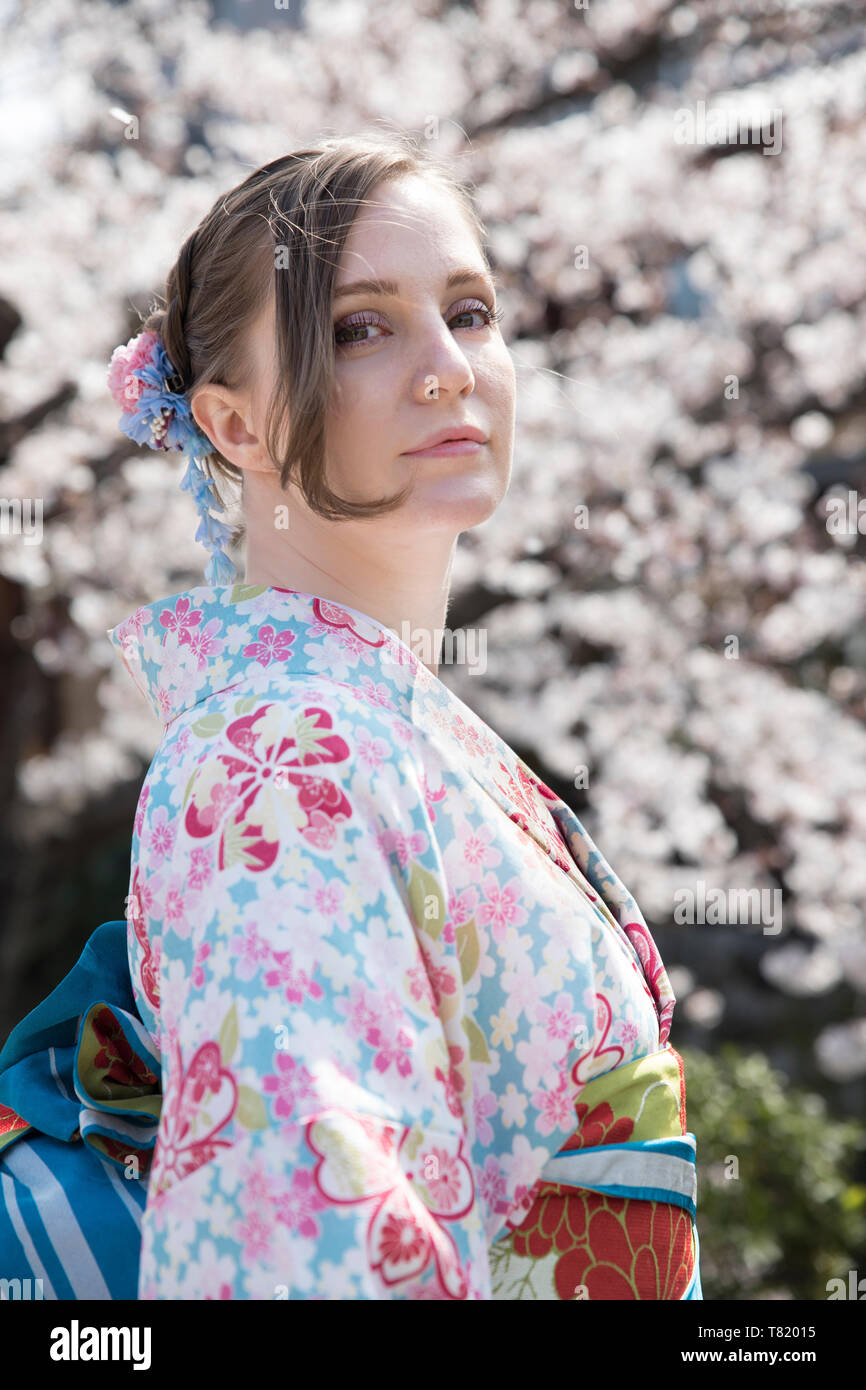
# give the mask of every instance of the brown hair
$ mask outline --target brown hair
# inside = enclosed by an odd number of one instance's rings
[[[399,507],[410,490],[363,504],[340,498],[325,483],[325,416],[334,382],[333,288],[342,250],[357,211],[379,181],[415,174],[437,179],[457,197],[477,237],[486,264],[485,227],[476,210],[471,189],[406,133],[386,136],[375,134],[328,138],[316,147],[296,151],[263,165],[217,201],[182,246],[165,284],[165,308],[154,307],[141,327],[159,334],[178,379],[175,387],[188,395],[205,383],[247,389],[253,375],[246,334],[274,291],[277,379],[267,410],[266,441],[284,489],[293,474],[309,506],[327,519],[376,516]],[[243,483],[243,472],[215,449],[207,458],[207,473]],[[245,528],[242,522],[233,528],[233,542],[243,539]],[[281,450],[287,417],[291,427]]]

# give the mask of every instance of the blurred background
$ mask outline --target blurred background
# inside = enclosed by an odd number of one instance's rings
[[[775,0],[573,0],[234,2],[37,0],[0,6],[0,895],[0,1038],[64,976],[97,924],[124,916],[134,807],[161,730],[104,635],[140,605],[204,581],[192,500],[177,489],[184,468],[121,436],[105,378],[110,351],[133,334],[183,241],[215,199],[263,162],[327,135],[393,127],[430,143],[477,192],[519,382],[512,489],[495,517],[460,539],[448,625],[486,632],[486,671],[442,665],[440,677],[487,720],[574,809],[643,908],[679,997],[670,1040],[686,1058],[689,1126],[698,1135],[699,1217],[706,1299],[826,1299],[827,1281],[866,1267],[866,930],[866,136],[866,45],[861,4]],[[676,896],[700,887],[781,894],[781,929],[771,934],[754,921],[677,923]]]

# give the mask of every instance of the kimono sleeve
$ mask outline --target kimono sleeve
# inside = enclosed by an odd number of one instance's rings
[[[423,769],[411,725],[336,688],[289,702],[246,699],[214,737],[219,718],[215,707],[199,724],[208,747],[190,771],[189,754],[162,795],[173,800],[176,835],[166,860],[139,866],[150,882],[148,933],[159,936],[159,1017],[165,1096],[142,1230],[140,1298],[321,1299],[462,1299],[491,1297],[484,1221],[442,1010],[455,991],[432,967],[424,937],[442,928],[447,897],[439,849],[423,793]],[[147,800],[146,816],[164,826],[158,791]],[[144,829],[141,845],[161,843]]]

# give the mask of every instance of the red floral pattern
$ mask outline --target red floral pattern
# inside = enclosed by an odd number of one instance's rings
[[[123,1086],[140,1087],[143,1091],[158,1086],[158,1078],[131,1046],[118,1020],[108,1007],[104,1005],[91,1020],[92,1031],[102,1045],[94,1058],[94,1067],[102,1070],[106,1078]]]
[[[147,1002],[158,1012],[160,1005],[158,954],[151,949],[149,937],[146,928],[146,903],[145,898],[150,896],[149,892],[145,894],[140,867],[136,865],[133,871],[130,893],[128,899],[127,920],[131,922],[139,950],[138,974]]]
[[[370,1268],[378,1272],[386,1286],[421,1280],[427,1270],[435,1268],[435,1287],[441,1298],[466,1299],[470,1289],[446,1223],[457,1221],[469,1212],[474,1200],[472,1175],[462,1139],[433,1145],[420,1162],[413,1163],[407,1148],[411,1127],[396,1127],[377,1118],[348,1113],[319,1130],[314,1123],[306,1131],[307,1144],[318,1159],[313,1173],[318,1191],[330,1203],[341,1205],[365,1204],[372,1208],[367,1223],[367,1256]],[[367,1169],[362,1196],[348,1195],[343,1168],[331,1155],[331,1126],[338,1122],[343,1144],[354,1136],[356,1150],[364,1153]]]
[[[662,1202],[620,1198],[556,1184],[542,1182],[523,1225],[508,1237],[515,1254],[538,1261],[554,1255],[553,1282],[558,1298],[571,1300],[582,1295],[592,1300],[681,1300],[694,1270],[694,1254],[691,1219],[682,1208]]]
[[[504,762],[500,762],[499,767],[505,775],[505,785],[498,781],[494,784],[504,797],[514,804],[515,808],[510,811],[510,818],[540,843],[556,864],[567,873],[574,867],[574,862],[552,817],[542,818],[531,792],[536,784],[519,761],[516,765],[517,779],[513,776]]]
[[[29,1127],[29,1122],[24,1119],[9,1107],[0,1104],[0,1135],[11,1133]]]
[[[227,826],[239,826],[245,861],[251,870],[260,872],[274,865],[280,842],[264,839],[261,825],[247,820],[248,813],[266,785],[279,789],[289,784],[297,789],[299,805],[308,818],[299,833],[318,848],[327,849],[334,841],[337,825],[352,816],[351,804],[329,779],[297,770],[303,767],[346,760],[350,749],[340,736],[330,733],[332,721],[326,710],[313,707],[305,708],[297,736],[281,738],[278,744],[263,746],[255,726],[272,706],[267,702],[258,709],[233,721],[226,730],[226,739],[238,750],[236,754],[220,753],[219,760],[226,769],[227,781],[212,788],[208,804],[200,804],[194,791],[185,815],[185,828],[192,837],[205,838],[219,832],[218,868],[226,868]]]
[[[232,1071],[223,1065],[219,1043],[210,1040],[197,1048],[185,1072],[178,1042],[175,1035],[170,1044],[171,1061],[170,1082],[166,1088],[149,1192],[156,1198],[163,1194],[177,1181],[188,1176],[213,1159],[219,1150],[231,1147],[231,1139],[218,1136],[229,1124],[236,1112],[238,1101],[238,1086]]]

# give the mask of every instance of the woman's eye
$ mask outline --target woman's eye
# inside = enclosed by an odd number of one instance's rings
[[[482,301],[472,301],[465,307],[459,307],[455,310],[454,317],[464,317],[474,314],[483,315],[484,319],[483,327],[491,326],[502,318],[502,312],[496,308],[492,308]]]
[[[384,326],[373,313],[363,312],[341,321],[335,328],[335,340],[338,346],[351,348],[365,345],[375,340],[365,334],[367,328]],[[474,315],[483,316],[482,328],[490,327],[502,318],[502,312],[480,301],[472,301],[465,305],[458,306],[450,316],[449,322]],[[360,335],[364,336],[342,337],[340,335]],[[472,328],[473,325],[464,324],[459,326]]]
[[[372,340],[367,337],[359,337],[349,341],[341,340],[339,334],[344,333],[354,333],[370,327],[381,327],[374,315],[359,314],[338,324],[335,330],[335,338],[338,345],[351,347],[362,345]]]

